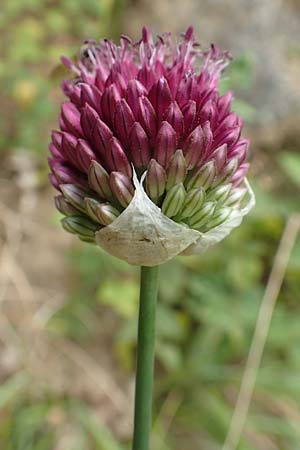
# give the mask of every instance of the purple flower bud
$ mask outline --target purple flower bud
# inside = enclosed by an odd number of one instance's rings
[[[219,121],[221,121],[230,111],[231,104],[233,96],[232,92],[229,92],[224,95],[218,98],[217,107]]]
[[[80,96],[82,106],[85,106],[85,104],[88,104],[95,110],[100,114],[101,114],[101,92],[96,88],[98,87],[84,83],[81,86],[81,98]]]
[[[240,163],[243,163],[245,160],[247,156],[249,148],[250,141],[246,139],[242,139],[244,140],[241,140],[234,145],[231,150],[230,155],[231,158],[238,158]]]
[[[170,123],[170,124],[176,132],[179,138],[183,133],[184,121],[183,113],[182,115],[182,113],[177,103],[178,102],[172,102],[166,111],[164,116],[164,120],[165,120]]]
[[[114,119],[114,126],[117,134],[122,144],[126,145],[129,135],[130,130],[135,120],[132,112],[128,104],[124,98],[117,104]]]
[[[212,140],[212,136],[209,124],[205,124],[203,128],[200,125],[196,128],[193,131],[188,137],[183,146],[183,152],[189,169],[193,168],[201,162],[205,157],[211,144]]]
[[[163,115],[169,106],[172,100],[172,96],[170,90],[167,80],[163,77],[162,77],[153,85],[149,94],[149,99],[153,107],[156,112],[159,121],[162,119]]]
[[[138,98],[138,117],[141,124],[144,129],[147,133],[151,141],[155,139],[157,127],[157,120],[155,112],[152,105],[151,104],[147,97],[143,96]]]
[[[162,204],[162,208],[161,208],[164,214],[170,218],[179,214],[184,204],[184,203],[186,196],[186,192],[184,187],[182,183],[179,183],[171,188],[167,193]]]
[[[77,166],[77,159],[76,150],[77,140],[72,134],[65,132],[63,132],[62,137],[62,148],[65,155],[68,161],[75,167]]]
[[[110,186],[113,193],[116,198],[122,207],[126,208],[131,201],[134,194],[134,189],[133,185],[131,181],[127,176],[122,173],[114,171],[110,175]]]
[[[129,81],[126,94],[126,100],[133,113],[136,118],[138,117],[138,99],[139,97],[147,95],[147,92],[144,86],[137,80],[134,79]]]
[[[66,102],[62,104],[61,113],[64,124],[69,132],[73,133],[74,135],[78,137],[82,137],[82,131],[80,123],[80,113],[77,108],[74,104],[69,102]]]
[[[155,158],[162,166],[166,168],[168,166],[170,159],[174,153],[176,149],[176,132],[168,122],[163,121],[157,135],[155,146]]]
[[[212,157],[215,161],[216,167],[218,172],[220,172],[223,168],[226,163],[227,159],[227,144],[224,144],[222,145],[216,149],[212,155]]]
[[[81,115],[81,126],[85,136],[88,138],[91,143],[92,143],[93,139],[92,137],[96,121],[99,117],[99,116],[96,110],[92,108],[89,104],[86,104],[82,110]]]
[[[182,150],[178,149],[171,158],[169,166],[167,172],[167,176],[166,189],[168,190],[174,186],[175,185],[184,182],[187,172],[187,167],[185,159]]]
[[[88,170],[90,166],[92,160],[96,160],[96,157],[87,141],[83,140],[84,139],[80,139],[77,141],[76,150],[76,159],[84,172],[88,172]]]
[[[242,181],[243,181],[246,174],[249,168],[249,163],[244,163],[242,164],[241,164],[234,174],[233,174],[231,178],[231,182],[235,187],[239,186]]]
[[[72,184],[63,184],[65,185],[61,185],[61,190],[65,198],[77,209],[83,212],[85,212],[85,207],[84,198],[88,196],[89,196],[89,192]]]
[[[146,178],[146,189],[149,196],[155,203],[164,192],[166,185],[166,173],[162,166],[154,159],[151,159],[148,166]]]
[[[55,205],[58,211],[67,216],[74,215],[78,214],[79,212],[77,208],[76,208],[70,203],[65,199],[63,195],[59,195],[55,197]]]
[[[151,152],[150,145],[148,137],[146,133],[142,127],[139,122],[135,122],[132,127],[130,133],[129,137],[130,145],[130,152],[133,163],[136,168],[141,168],[147,166],[151,156]]]
[[[113,136],[113,134],[109,127],[100,119],[98,117],[94,124],[93,135],[93,139],[94,145],[102,159],[105,160],[105,156],[108,144],[108,143]]]
[[[184,118],[184,132],[186,136],[193,128],[195,120],[196,114],[196,102],[193,100],[189,100],[182,109],[182,111]]]
[[[115,85],[113,84],[109,86],[109,87],[105,89],[101,98],[101,108],[103,116],[105,120],[109,126],[112,126],[116,107],[117,104],[120,100],[120,95]]]
[[[132,170],[131,166],[123,149],[119,141],[114,137],[112,137],[108,144],[106,158],[110,171],[114,171],[121,172],[128,176],[130,179],[132,176]]]
[[[99,194],[100,198],[104,199],[108,199],[112,198],[112,192],[110,186],[109,179],[109,175],[105,169],[96,161],[92,161],[89,170],[88,177],[89,185],[93,190]]]

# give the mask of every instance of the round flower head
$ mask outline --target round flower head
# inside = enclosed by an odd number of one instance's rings
[[[199,253],[222,239],[238,225],[254,204],[254,197],[245,177],[248,168],[247,157],[249,141],[241,138],[242,120],[231,109],[232,93],[219,96],[218,83],[220,75],[229,62],[230,56],[212,45],[209,51],[203,51],[195,40],[192,27],[188,29],[176,45],[167,33],[154,40],[148,29],[144,27],[141,40],[135,43],[123,35],[119,47],[109,40],[88,41],[78,61],[74,63],[63,57],[63,62],[74,74],[73,78],[63,82],[63,90],[69,100],[62,105],[58,131],[53,131],[50,152],[51,182],[60,193],[55,199],[58,210],[66,216],[62,221],[64,228],[84,241],[95,242],[110,253],[133,264],[150,266],[160,264],[179,254]]]

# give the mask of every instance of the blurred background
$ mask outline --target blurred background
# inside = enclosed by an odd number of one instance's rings
[[[47,147],[51,128],[55,127],[61,96],[56,68],[60,55],[73,55],[86,38],[118,37],[122,33],[138,38],[142,24],[149,24],[157,33],[168,30],[178,34],[192,23],[200,40],[206,46],[212,41],[231,51],[235,58],[221,82],[221,90],[234,89],[236,94],[235,108],[246,121],[244,135],[252,138],[252,164],[250,178],[257,196],[257,207],[226,240],[202,256],[176,259],[160,268],[162,281],[159,294],[153,440],[151,450],[211,450],[220,449],[229,426],[262,297],[286,220],[294,212],[299,212],[300,176],[300,0],[23,0],[1,0],[0,17],[1,42],[0,53],[0,374],[0,448],[4,450],[122,450],[130,448],[133,401],[135,349],[139,271],[105,254],[97,248],[83,244],[62,230],[53,203],[53,191],[47,180]],[[238,450],[300,450],[300,248],[298,240],[290,259],[276,307],[246,426]]]

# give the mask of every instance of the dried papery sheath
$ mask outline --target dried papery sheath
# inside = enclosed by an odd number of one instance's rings
[[[241,138],[242,120],[231,110],[232,92],[221,96],[218,90],[219,77],[231,59],[229,54],[213,46],[207,51],[202,50],[190,26],[176,45],[167,33],[154,40],[148,28],[143,29],[141,40],[135,43],[123,37],[118,46],[109,40],[89,41],[82,56],[74,63],[63,57],[63,63],[75,74],[63,83],[63,91],[70,100],[63,103],[59,120],[60,130],[53,132],[49,149],[50,180],[59,193],[55,200],[56,207],[64,215],[63,224],[65,229],[87,242],[95,242],[110,253],[135,265],[153,266],[164,262],[179,254],[194,254],[199,253],[224,238],[242,219],[254,205],[254,195],[245,177],[249,166],[247,159],[249,140]]]

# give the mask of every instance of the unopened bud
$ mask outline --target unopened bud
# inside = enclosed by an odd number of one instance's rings
[[[232,186],[231,184],[225,184],[227,185],[222,185],[215,188],[210,191],[207,195],[207,200],[211,201],[215,201],[219,203],[217,204],[223,204],[226,200],[229,197]]]
[[[215,177],[216,173],[216,169],[214,161],[209,161],[203,166],[199,169],[196,172],[190,179],[187,184],[187,189],[188,191],[194,188],[201,187],[205,189],[207,189],[212,183]]]
[[[232,190],[228,198],[225,203],[226,206],[232,206],[240,202],[244,197],[247,191],[247,189],[245,188],[236,188]]]
[[[201,208],[204,202],[205,196],[205,190],[201,187],[193,189],[187,193],[182,211],[180,215],[181,219],[190,217],[198,212]]]
[[[96,213],[98,220],[102,225],[107,226],[113,222],[120,214],[118,210],[111,205],[109,204],[99,204],[96,208]]]
[[[134,194],[134,188],[132,183],[130,179],[124,174],[119,172],[113,171],[110,175],[110,186],[113,193],[115,197],[118,201],[120,205],[126,208],[130,202]]]
[[[97,211],[97,206],[102,204],[94,198],[87,197],[84,199],[86,210],[91,219],[92,219],[97,222],[99,222],[96,211]]]
[[[146,178],[146,189],[149,196],[154,202],[157,201],[160,196],[164,193],[166,185],[166,173],[163,167],[155,160],[151,159],[148,166]]]
[[[188,221],[188,225],[192,228],[199,229],[207,223],[213,215],[215,211],[216,206],[216,202],[208,202],[203,205],[203,206],[198,212],[191,217],[190,217]]]
[[[231,179],[233,175],[236,171],[239,163],[238,158],[232,158],[226,165],[223,169],[221,173],[215,178],[213,185],[217,186],[222,183],[225,183]]]
[[[216,227],[219,225],[220,225],[227,220],[230,215],[230,214],[232,211],[232,209],[228,207],[224,207],[217,210],[212,219],[206,225],[208,230]]]
[[[182,183],[184,180],[186,176],[187,172],[187,166],[182,150],[178,149],[174,154],[171,159],[170,162],[167,172],[167,176],[166,189],[168,190],[177,184]]]
[[[67,216],[74,215],[78,214],[78,209],[77,209],[70,203],[65,199],[63,195],[60,195],[55,197],[55,205],[59,212],[63,213],[62,214]]]
[[[61,222],[65,230],[73,234],[77,234],[80,236],[94,240],[95,231],[99,230],[99,226],[92,221],[85,217],[78,215],[74,216],[65,217]]]
[[[166,216],[171,217],[175,216],[179,213],[183,206],[185,200],[186,194],[185,188],[184,187],[182,183],[179,183],[171,188],[167,193],[164,200],[162,204],[162,211]]]
[[[110,199],[112,196],[112,194],[109,182],[109,176],[106,170],[96,161],[92,161],[89,169],[88,178],[89,184],[92,189],[98,193],[101,198],[106,199]]]
[[[88,191],[82,189],[75,185],[71,184],[64,184],[60,186],[60,187],[63,193],[63,194],[70,203],[77,209],[83,212],[85,212],[85,207],[84,198],[89,195]]]

